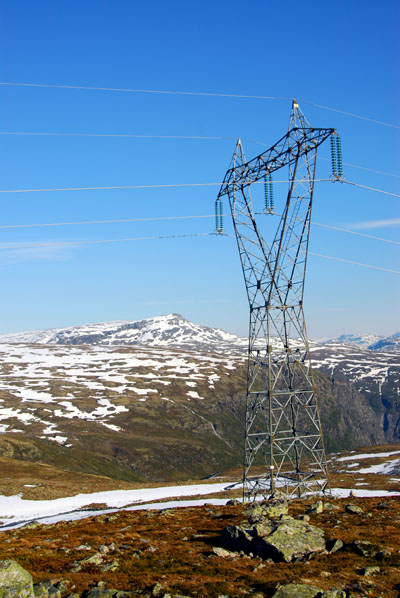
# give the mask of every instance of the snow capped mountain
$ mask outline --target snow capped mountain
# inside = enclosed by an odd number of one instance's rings
[[[400,331],[388,337],[382,338],[369,346],[368,348],[374,351],[385,352],[400,353]]]
[[[331,342],[322,346],[315,345],[310,347],[313,367],[321,371],[333,379],[347,379],[352,383],[356,385],[357,389],[365,393],[382,393],[382,389],[389,384],[398,395],[400,387],[400,359],[398,355],[383,352],[379,353],[360,347]]]
[[[365,334],[366,335],[350,334],[344,334],[332,339],[319,339],[316,341],[320,344],[335,344],[339,343],[350,346],[357,347],[363,349],[369,349],[373,351],[396,353],[400,353],[400,331],[388,337],[385,337],[381,335]]]
[[[369,348],[372,344],[377,342],[383,338],[383,336],[368,334],[363,335],[359,334],[343,334],[339,336],[334,338],[330,338],[318,339],[319,344],[335,344],[340,343],[342,344],[355,346],[360,348],[365,349]]]
[[[377,335],[369,334],[362,335],[352,334],[344,334],[339,336],[336,340],[341,343],[355,345],[361,348],[368,348],[374,343],[381,339],[382,337]]]
[[[247,350],[248,342],[247,338],[237,336],[219,329],[198,325],[177,314],[171,314],[134,321],[115,321],[90,324],[65,328],[33,331],[0,335],[0,344],[7,343],[20,343],[70,345],[100,345],[104,346],[123,345],[138,345],[155,346],[191,350],[241,352]],[[367,349],[383,353],[400,353],[400,332],[388,337],[370,335],[344,334],[334,339],[319,339],[310,343],[311,347],[338,345],[356,348],[363,350]],[[295,345],[297,340],[292,340]]]
[[[177,313],[135,321],[116,321],[78,326],[67,328],[0,335],[0,343],[29,343],[67,345],[101,345],[105,346],[118,345],[142,345],[179,348],[195,350],[242,350],[247,347],[248,340],[219,329],[194,324]]]

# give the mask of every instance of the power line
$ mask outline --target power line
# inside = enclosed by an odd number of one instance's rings
[[[397,125],[378,120],[368,117],[345,111],[335,108],[322,105],[305,100],[299,99],[302,103],[305,103],[319,108],[324,109],[342,114],[348,116],[368,121],[377,124],[393,128],[400,129],[400,125]]]
[[[370,168],[346,162],[343,162],[343,165],[353,168],[365,171],[374,173],[393,177],[398,178],[400,178],[400,175]],[[331,158],[327,158],[322,156],[318,156],[319,159],[322,160],[331,162]]]
[[[96,138],[100,137],[111,138],[126,138],[149,139],[171,139],[202,140],[237,140],[237,137],[217,136],[200,136],[178,135],[159,135],[137,134],[123,134],[89,133],[70,133],[48,132],[5,132],[1,131],[0,135],[9,136],[29,136],[72,137],[92,137]],[[265,145],[261,142],[248,139],[243,141]]]
[[[14,189],[0,190],[0,193],[26,193],[47,192],[70,191],[104,190],[138,189],[166,188],[193,187],[219,186],[223,183],[219,182],[209,182],[207,183],[193,183],[173,184],[139,185],[115,186],[80,187],[56,188],[21,189]],[[313,179],[313,182],[340,182],[359,187],[394,197],[400,197],[400,195],[390,192],[343,179],[322,178],[318,179]],[[288,180],[274,180],[273,183],[288,183]],[[264,181],[257,181],[253,184],[264,184]]]
[[[145,218],[125,219],[96,220],[86,221],[61,222],[49,223],[42,223],[24,224],[0,225],[0,229],[31,228],[68,226],[83,225],[106,224],[144,222],[163,221],[182,220],[215,218],[214,214],[204,215],[174,216]],[[311,224],[317,226],[362,237],[364,237],[392,244],[400,245],[400,242],[354,231],[312,221]],[[231,214],[222,214],[223,217],[229,217]],[[271,215],[280,216],[282,215],[275,212]],[[264,215],[266,212],[258,212],[259,215]]]
[[[195,140],[237,140],[237,137],[223,136],[175,135],[160,135],[138,134],[125,134],[103,133],[70,133],[48,132],[28,132],[0,131],[0,135],[9,136],[22,136],[67,137],[120,138],[151,139],[172,139]],[[400,178],[400,175],[357,165],[343,161],[344,165],[361,170],[393,177]],[[241,140],[247,143],[252,143],[268,147],[268,143],[241,137]],[[319,159],[330,162],[331,158],[319,156]]]
[[[222,233],[217,235],[214,233],[192,233],[190,234],[182,234],[159,236],[140,237],[132,238],[110,239],[87,241],[75,241],[21,244],[8,245],[0,246],[0,250],[12,250],[27,249],[48,248],[52,247],[61,249],[66,246],[70,247],[80,245],[105,244],[127,242],[137,241],[156,240],[196,237],[218,236],[229,237],[233,238],[233,235]],[[308,252],[312,255],[318,257],[373,269],[398,274],[400,274],[400,271],[394,270],[357,262],[332,256],[328,256],[318,253]]]
[[[372,187],[349,181],[343,179],[343,180],[339,181],[353,186],[355,186],[377,192],[395,197],[400,197],[400,195],[390,192],[382,190]]]
[[[160,135],[138,134],[124,134],[88,133],[70,133],[48,132],[24,132],[0,131],[0,135],[9,136],[29,136],[72,137],[87,137],[124,138],[151,139],[173,139],[196,140],[232,140],[237,141],[237,137],[225,136],[174,135]],[[240,138],[247,143],[252,143],[268,147],[267,143],[256,140],[245,138]]]
[[[43,192],[66,191],[75,191],[98,190],[109,190],[132,189],[141,189],[164,188],[191,187],[214,186],[218,186],[222,184],[218,182],[214,183],[195,183],[173,184],[145,185],[108,186],[86,187],[53,188],[35,189],[18,189],[0,190],[0,193],[24,193]]]
[[[335,257],[331,256],[327,256],[322,254],[311,252],[308,254],[326,259],[333,260],[350,264],[364,267],[392,273],[399,274],[400,274],[400,271],[384,268],[368,264],[361,263],[345,259]]]
[[[54,242],[43,243],[23,244],[25,243],[10,245],[0,245],[0,250],[15,250],[24,249],[47,248],[53,247],[56,248],[62,248],[66,246],[85,245],[97,244],[116,243],[134,241],[154,240],[161,239],[187,238],[190,237],[201,237],[215,235],[215,233],[189,233],[187,234],[182,234],[158,236],[128,238],[116,239],[109,239],[86,241],[76,241]]]
[[[121,88],[106,87],[84,86],[46,84],[28,83],[0,82],[0,85],[7,86],[32,87],[43,88],[71,89],[76,90],[103,91],[110,91],[136,93],[162,94],[169,95],[205,96],[212,97],[226,97],[231,98],[254,99],[287,100],[292,100],[292,98],[280,96],[266,96],[238,94],[203,92],[168,90],[155,90],[143,89]]]
[[[160,90],[138,89],[102,87],[86,86],[63,85],[49,84],[25,83],[0,82],[0,85],[9,86],[66,89],[82,90],[91,91],[110,91],[136,93],[195,96],[221,97],[230,98],[249,99],[272,100],[278,100],[291,101],[293,98],[278,96],[250,95],[244,94],[215,93],[205,92],[180,91],[174,90]],[[297,98],[300,102],[322,109],[331,111],[355,118],[365,120],[377,124],[393,128],[399,129],[400,125],[385,122],[361,115],[349,112],[339,109],[319,104],[299,98]]]
[[[400,242],[379,237],[355,231],[321,223],[318,223],[314,221],[311,221],[311,225],[321,227],[332,230],[346,233],[371,239],[384,242],[391,244],[400,245]],[[276,212],[271,212],[271,216],[272,215],[280,217],[283,215]],[[256,214],[262,215],[267,214],[264,212],[259,212]]]
[[[21,228],[46,227],[58,226],[81,225],[101,224],[116,223],[144,222],[157,221],[163,221],[183,219],[191,219],[214,218],[214,215],[194,215],[190,216],[181,216],[159,217],[148,218],[130,219],[99,220],[87,221],[64,222],[50,223],[27,224],[5,225],[0,225],[0,229]]]
[[[223,182],[210,182],[208,183],[194,183],[172,184],[139,185],[119,186],[108,186],[86,187],[58,188],[30,189],[18,189],[0,190],[0,193],[18,193],[43,192],[66,191],[75,191],[98,190],[108,190],[131,189],[140,189],[163,188],[195,187],[210,186],[220,186]],[[314,179],[315,182],[330,181],[333,179]],[[274,180],[274,183],[288,183],[288,180]],[[264,184],[264,181],[258,181],[253,184]]]
[[[308,251],[309,254],[317,257],[321,257],[327,259],[360,266],[364,267],[397,274],[400,274],[400,271],[384,268],[368,264],[361,263],[345,259],[332,256],[327,256],[319,253],[315,253]],[[229,237],[235,239],[235,235],[229,234],[224,234],[225,237]]]
[[[346,233],[354,235],[368,238],[392,244],[400,245],[400,242],[379,237],[363,233],[361,233],[347,229],[344,229],[312,221],[311,224],[317,226],[329,229]]]

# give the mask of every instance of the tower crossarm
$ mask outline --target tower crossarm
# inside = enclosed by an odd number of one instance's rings
[[[291,165],[295,163],[298,158],[314,150],[330,136],[335,132],[335,129],[317,128],[313,128],[309,127],[305,128],[296,127],[291,129],[276,143],[264,152],[246,163],[235,166],[231,168],[227,171],[219,192],[218,198],[233,192],[236,184],[239,177],[241,181],[241,186],[247,186],[264,178],[266,172],[272,173],[287,165]]]

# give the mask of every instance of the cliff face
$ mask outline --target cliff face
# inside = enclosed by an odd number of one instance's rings
[[[326,450],[329,452],[388,442],[384,429],[384,414],[377,414],[363,394],[358,391],[353,384],[342,380],[334,380],[319,372],[315,372],[321,415],[321,419],[325,440]],[[396,441],[400,441],[399,436]]]
[[[382,433],[385,442],[400,442],[400,362],[399,355],[394,353],[380,353],[351,346],[333,343],[320,347],[313,347],[312,352],[312,358],[314,366],[318,371],[328,376],[333,388],[335,387],[341,388],[343,384],[349,384],[359,393],[361,404],[353,397],[360,413],[360,422],[366,433],[378,425]],[[365,412],[366,406],[370,407],[370,417]],[[338,393],[337,400],[341,401],[342,392]],[[329,392],[326,387],[321,396]],[[361,420],[363,413],[366,421]],[[345,394],[349,391],[343,390]]]

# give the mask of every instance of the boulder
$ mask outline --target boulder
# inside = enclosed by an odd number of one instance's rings
[[[368,566],[364,568],[360,571],[360,575],[367,576],[376,574],[380,572],[380,567],[378,566]]]
[[[230,550],[256,555],[264,559],[270,558],[276,562],[289,562],[301,558],[306,558],[315,553],[323,552],[325,548],[324,531],[305,522],[292,519],[283,519],[281,520],[265,520],[251,526],[243,524],[226,528],[221,532],[221,540],[224,546]]]
[[[12,560],[2,560],[0,563],[0,598],[34,598],[34,596],[32,576],[17,563]]]
[[[237,552],[233,552],[225,549],[221,547],[213,547],[212,550],[214,554],[220,557],[225,558],[237,558],[238,556]]]
[[[83,559],[73,562],[71,566],[71,572],[78,572],[88,565],[100,566],[104,564],[104,560],[106,555],[97,552]]]
[[[357,554],[361,556],[374,558],[379,550],[375,546],[368,541],[364,540],[357,540],[349,545],[350,549],[354,551]]]
[[[273,598],[314,598],[322,593],[322,589],[312,585],[304,584],[298,584],[294,583],[281,586],[273,595]]]
[[[86,591],[82,594],[82,598],[114,598],[118,592],[118,590],[114,589],[101,589],[97,587],[91,589]]]
[[[227,501],[226,506],[236,506],[242,504],[240,500],[238,499],[231,499]]]
[[[337,505],[330,503],[323,503],[324,510],[329,511],[339,511],[340,509],[341,508]]]
[[[165,588],[164,587],[161,583],[158,582],[153,586],[152,591],[152,596],[157,597],[163,596],[165,592]]]
[[[312,504],[307,511],[307,513],[318,514],[322,513],[324,509],[324,505],[322,501],[317,501],[317,502]]]
[[[311,518],[310,517],[310,516],[306,514],[303,514],[299,516],[299,520],[309,522]]]
[[[221,535],[221,540],[222,544],[230,550],[239,551],[243,551],[247,553],[252,552],[252,542],[253,538],[252,533],[252,527],[246,526],[242,524],[227,527],[222,530]]]
[[[33,589],[35,598],[48,598],[49,594],[48,592],[48,588],[43,585],[41,582],[33,584]]]
[[[347,506],[346,504],[345,510],[347,513],[354,514],[360,514],[364,513],[363,509],[357,505],[349,504]]]
[[[101,566],[101,571],[104,572],[111,572],[116,571],[119,567],[119,561],[115,559],[105,564],[102,568]]]
[[[63,594],[67,592],[69,587],[71,586],[71,582],[68,580],[61,580],[54,584],[54,587],[60,591]]]
[[[340,550],[344,547],[344,544],[342,540],[333,538],[331,538],[327,540],[326,545],[328,552],[333,553],[334,553]]]
[[[286,498],[283,494],[277,493],[272,498],[256,503],[251,503],[243,512],[243,514],[248,516],[250,522],[255,522],[260,519],[265,518],[278,518],[282,515],[288,514],[288,503]]]
[[[255,539],[253,553],[264,558],[271,558],[276,562],[282,561],[287,562],[291,562],[296,559],[309,557],[313,554],[325,551],[325,542],[323,530],[304,522],[296,520],[277,522],[276,529],[268,536]]]
[[[19,527],[19,530],[23,530],[32,529],[38,528],[43,526],[43,524],[41,524],[37,521],[31,521]]]

